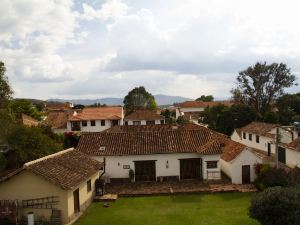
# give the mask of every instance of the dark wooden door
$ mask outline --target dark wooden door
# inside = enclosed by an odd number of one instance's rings
[[[76,213],[80,212],[80,204],[79,193],[79,189],[77,189],[73,192],[74,206],[74,212]]]
[[[286,164],[286,152],[285,148],[279,147],[278,148],[278,161],[282,163]]]
[[[251,182],[250,175],[250,165],[243,165],[242,168],[242,184],[249,184]]]
[[[156,170],[155,161],[151,161],[153,160],[149,161],[135,161],[135,181],[156,181]]]
[[[180,179],[202,179],[202,160],[199,158],[194,158],[192,159],[181,159],[180,162]]]
[[[271,156],[271,143],[268,143],[268,156]]]

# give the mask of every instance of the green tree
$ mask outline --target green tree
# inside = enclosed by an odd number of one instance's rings
[[[294,122],[296,116],[299,115],[300,115],[300,93],[296,93],[298,94],[286,94],[277,99],[276,104],[276,106],[278,110],[277,115],[278,113],[278,118],[280,123],[284,125],[288,125],[292,122]]]
[[[255,108],[259,115],[263,117],[266,112],[270,111],[272,106],[277,98],[283,95],[284,89],[290,87],[295,84],[295,76],[291,74],[290,70],[285,64],[281,63],[280,64],[274,63],[268,65],[265,61],[264,63],[257,63],[253,66],[249,67],[245,70],[240,72],[237,78],[237,87],[231,91],[233,95],[233,99],[237,102],[252,106]]]
[[[196,101],[210,102],[214,101],[214,99],[213,95],[206,95],[208,96],[204,95],[201,95],[201,97],[197,98]]]
[[[126,114],[128,114],[136,110],[143,109],[147,109],[152,110],[157,108],[157,104],[156,104],[154,96],[151,93],[147,92],[145,88],[141,86],[139,87],[137,87],[130,91],[125,97],[123,103],[124,103],[124,107],[126,111]]]
[[[269,188],[262,192],[257,194],[253,197],[249,211],[250,217],[259,221],[263,225],[293,225],[300,224],[300,190],[295,188],[291,188],[273,187],[274,188]]]
[[[10,107],[13,113],[16,114],[23,113],[34,118],[38,120],[41,120],[42,113],[37,110],[36,106],[31,103],[32,102],[26,99],[14,99],[10,101]]]
[[[46,135],[42,133],[41,128],[33,127],[19,126],[15,126],[10,133],[7,138],[7,142],[9,147],[10,152],[12,152],[15,157],[14,167],[20,167],[24,163],[56,152],[62,149],[62,145],[57,143]]]
[[[226,128],[222,127],[222,125],[221,120],[225,117],[223,116],[229,109],[230,108],[222,104],[220,104],[215,106],[205,108],[204,112],[202,114],[203,118],[202,123],[207,124],[209,128],[219,132],[225,132]]]
[[[8,100],[10,100],[13,93],[13,92],[9,84],[8,79],[5,75],[6,69],[4,63],[0,61],[0,108],[3,108],[6,104]]]

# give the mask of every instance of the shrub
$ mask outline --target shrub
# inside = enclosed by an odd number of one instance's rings
[[[254,184],[258,190],[263,190],[266,188],[278,186],[287,186],[291,185],[290,178],[288,172],[281,168],[272,168],[268,165],[262,165],[258,176],[254,182]]]
[[[273,187],[255,195],[252,199],[251,204],[249,211],[250,217],[259,221],[263,225],[295,225],[300,224],[300,190],[293,188]]]

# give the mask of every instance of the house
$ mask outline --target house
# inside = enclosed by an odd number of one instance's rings
[[[233,184],[248,184],[256,179],[257,176],[255,172],[255,166],[258,164],[266,164],[264,163],[272,164],[275,159],[274,155],[268,157],[267,153],[261,150],[251,148],[237,142],[232,141],[226,145],[223,150],[220,161],[221,167],[222,172],[226,174],[230,178]]]
[[[176,119],[181,116],[186,119],[191,121],[197,124],[201,118],[202,117],[201,114],[205,109],[206,107],[210,107],[215,106],[221,104],[228,106],[230,106],[233,104],[229,101],[216,101],[212,102],[194,101],[184,101],[186,102],[178,103],[174,104],[174,105],[176,109]]]
[[[103,177],[106,177],[108,182],[128,182],[130,168],[134,171],[135,177],[135,181],[153,181],[176,180],[192,179],[205,180],[211,180],[220,179],[220,156],[225,143],[226,137],[207,128],[196,125],[191,126],[151,125],[133,126],[118,126],[103,132],[93,133],[83,133],[78,144],[77,149],[89,155],[100,162],[105,162],[105,173]],[[227,139],[227,143],[232,141]]]
[[[47,114],[46,118],[43,123],[47,125],[51,126],[52,131],[55,133],[63,133],[67,131],[67,125],[68,119],[73,113],[73,111],[61,110],[57,110],[53,111],[49,111]]]
[[[231,136],[231,140],[241,143],[249,147],[267,152],[269,156],[272,154],[276,154],[275,150],[276,134],[278,127],[279,137],[279,142],[287,144],[295,140],[298,136],[297,132],[293,126],[281,126],[277,124],[266,123],[258,122],[253,122],[245,126],[235,130]],[[279,148],[279,156],[284,155],[280,153],[284,150],[281,148]],[[284,160],[279,157],[279,162]]]
[[[280,150],[279,155],[280,153],[279,158],[281,159],[281,163],[283,163],[289,167],[291,168],[298,167],[300,168],[300,137],[298,137],[298,138],[291,142],[287,144],[280,144],[279,148]]]
[[[19,113],[21,114],[17,114],[16,118],[16,122],[19,124],[26,126],[32,127],[39,126],[39,121],[23,113]]]
[[[160,124],[165,124],[165,117],[161,115],[157,114],[157,112],[152,110],[137,110],[124,117],[124,125],[141,125]]]
[[[123,108],[120,106],[107,106],[105,107],[88,107],[84,108],[81,112],[76,112],[71,116],[69,118],[67,124],[67,131],[72,131],[93,132],[99,132],[107,129],[117,125],[123,125],[123,117],[124,119]]]
[[[4,177],[0,178],[0,200],[17,200],[20,207],[20,216],[26,216],[28,212],[33,212],[35,220],[43,219],[49,221],[54,212],[59,215],[63,224],[70,224],[88,207],[91,202],[95,192],[95,181],[99,176],[100,171],[103,167],[103,164],[74,149],[69,149],[26,163],[23,167],[9,174]]]

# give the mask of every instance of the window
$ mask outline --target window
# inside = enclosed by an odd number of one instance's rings
[[[161,120],[161,124],[164,124],[165,121],[163,120]]]
[[[150,121],[146,121],[146,125],[154,125],[155,124],[155,120],[148,120]]]
[[[211,169],[219,167],[218,166],[218,161],[206,161],[207,165],[207,169]]]
[[[96,124],[95,120],[91,120],[91,122],[90,120],[91,126],[95,126]]]
[[[91,180],[88,180],[87,183],[87,192],[90,192],[91,190]]]
[[[87,121],[82,121],[82,126],[85,127],[87,126]]]
[[[256,143],[259,143],[260,139],[259,141],[259,135],[256,135]]]
[[[243,139],[246,139],[246,134],[247,133],[243,132]]]
[[[249,134],[249,140],[252,141],[252,134]]]
[[[105,126],[105,120],[101,120],[101,126]]]
[[[125,121],[125,125],[128,125],[128,121]]]
[[[271,156],[271,143],[268,143],[268,156]]]
[[[141,121],[133,121],[133,125],[141,125]]]

